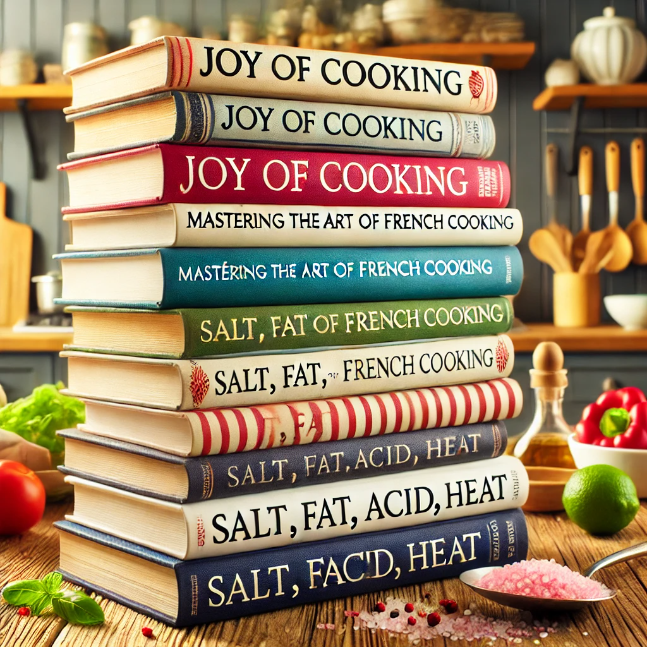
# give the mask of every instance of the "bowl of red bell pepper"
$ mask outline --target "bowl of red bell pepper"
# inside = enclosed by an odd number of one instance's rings
[[[625,387],[620,389],[605,392],[596,401],[585,408],[573,434],[569,439],[569,447],[578,468],[599,464],[612,465],[624,471],[631,477],[641,498],[647,497],[647,396],[637,387]]]

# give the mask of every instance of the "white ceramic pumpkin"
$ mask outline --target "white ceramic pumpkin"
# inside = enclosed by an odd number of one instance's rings
[[[616,17],[614,7],[606,7],[603,11],[603,15],[589,19],[584,22],[584,30],[577,35],[571,46],[571,55],[587,78],[600,85],[614,85],[630,83],[640,75],[647,61],[647,40],[644,34],[637,29],[633,19]]]

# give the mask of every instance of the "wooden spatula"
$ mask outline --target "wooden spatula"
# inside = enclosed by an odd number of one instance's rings
[[[552,232],[547,228],[537,230],[530,236],[529,243],[529,247],[532,254],[539,260],[547,264],[556,272],[572,272],[572,267],[570,261],[566,256],[558,241]]]
[[[6,217],[6,185],[0,182],[0,326],[13,326],[19,321],[27,319],[29,312],[29,297],[33,232],[29,225],[13,222]]]
[[[581,229],[575,237],[573,243],[573,260],[574,270],[578,270],[584,259],[587,241],[591,233],[590,226],[590,214],[592,198],[593,170],[593,150],[588,146],[584,146],[580,149],[579,160],[578,185],[581,205],[582,225]]]
[[[613,254],[610,260],[603,268],[610,272],[619,272],[625,269],[631,261],[633,254],[633,248],[629,237],[624,230],[619,227],[618,223],[620,166],[620,149],[616,141],[608,142],[605,149],[606,179],[609,198],[609,225],[603,232],[612,234],[613,242],[612,246]]]
[[[557,192],[558,164],[559,148],[553,143],[547,145],[545,153],[546,188],[548,199],[550,214],[549,222],[546,228],[555,236],[562,251],[566,257],[570,261],[572,250],[573,236],[570,230],[563,225],[559,224],[557,216],[557,200],[556,196]]]
[[[626,231],[630,238],[633,248],[633,262],[640,265],[647,265],[647,224],[644,219],[643,215],[645,186],[645,156],[644,141],[640,138],[636,138],[632,141],[631,148],[631,162],[632,182],[635,198],[635,212],[634,219],[627,228]]]

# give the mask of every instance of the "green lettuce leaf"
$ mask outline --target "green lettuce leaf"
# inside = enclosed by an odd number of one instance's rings
[[[45,384],[35,388],[31,395],[11,403],[0,409],[0,428],[17,433],[26,440],[47,448],[53,455],[54,463],[62,461],[64,446],[64,440],[56,435],[57,430],[74,427],[85,420],[85,408],[83,403],[78,399],[61,394],[59,390],[65,386],[60,382],[56,384]]]

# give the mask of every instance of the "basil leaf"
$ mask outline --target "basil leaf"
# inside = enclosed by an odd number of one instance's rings
[[[29,606],[32,615],[40,615],[51,606],[52,599],[50,595],[45,594],[35,602],[31,604],[25,606]]]
[[[96,601],[81,591],[69,590],[65,590],[61,596],[55,596],[52,600],[53,611],[62,618],[72,624],[91,625],[103,623],[105,619],[103,611]]]
[[[54,594],[58,592],[61,586],[63,579],[62,574],[57,572],[51,572],[43,577],[41,581],[45,589],[50,595]]]
[[[31,606],[38,603],[43,597],[49,600],[49,595],[43,584],[40,580],[24,580],[9,584],[2,589],[2,597],[10,604],[16,606]]]

